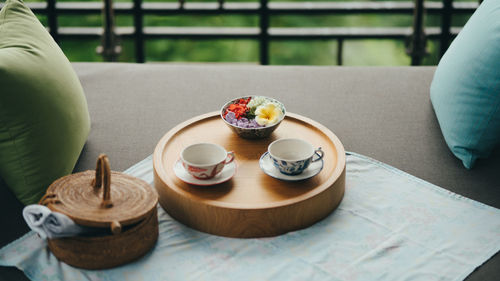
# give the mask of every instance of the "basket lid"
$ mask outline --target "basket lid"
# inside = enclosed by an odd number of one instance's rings
[[[155,211],[158,200],[157,194],[149,184],[142,180],[119,172],[111,171],[107,155],[101,154],[98,158],[95,172],[90,170],[62,177],[51,184],[39,203],[54,211],[62,213],[74,220],[77,224],[94,227],[111,227],[112,232],[116,234],[121,232],[122,226],[130,225],[140,221]]]

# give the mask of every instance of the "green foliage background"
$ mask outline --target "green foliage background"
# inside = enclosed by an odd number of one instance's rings
[[[259,56],[258,44],[257,40],[207,40],[155,39],[146,41],[146,62],[232,62],[257,64]],[[270,27],[410,27],[412,23],[412,15],[363,15],[317,15],[311,16],[283,15],[271,17]],[[288,41],[272,41],[270,45],[270,63],[277,65],[337,65],[337,40],[290,40]],[[343,65],[410,65],[410,57],[406,55],[404,42],[400,40],[345,40],[343,47]],[[188,15],[184,16],[144,16],[144,26],[184,26],[223,27],[258,27],[258,17],[253,15],[235,15],[207,16]],[[96,47],[100,45],[100,40],[61,40],[60,46],[71,61],[102,61],[102,57],[95,53]],[[89,15],[85,16],[58,16],[59,27],[74,27],[78,26],[97,27],[102,25],[102,15]],[[439,44],[435,41],[428,41],[427,46],[429,54],[423,61],[423,65],[434,65],[438,63]],[[134,54],[134,45],[132,40],[122,40],[122,53],[118,61],[131,62],[135,61]],[[133,26],[133,20],[131,15],[117,15],[115,20],[117,26]],[[425,26],[440,26],[440,16],[434,15],[425,15]],[[463,26],[470,15],[455,15],[452,19],[452,26]],[[43,24],[47,25],[46,16],[40,15],[39,18]],[[210,2],[216,0],[195,0],[199,2]],[[244,2],[253,0],[231,0],[239,2]],[[123,2],[128,2],[132,0],[117,0]],[[45,1],[43,0],[27,0],[31,1]]]

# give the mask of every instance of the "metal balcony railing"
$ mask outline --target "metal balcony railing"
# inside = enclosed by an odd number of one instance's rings
[[[56,41],[69,38],[102,38],[101,54],[109,61],[115,60],[118,52],[116,36],[133,39],[135,43],[135,62],[145,62],[145,40],[156,38],[181,39],[250,39],[259,41],[259,62],[264,65],[269,64],[269,45],[271,41],[296,39],[303,40],[333,39],[338,41],[337,64],[342,65],[343,43],[345,39],[393,39],[406,40],[408,46],[407,53],[411,57],[411,65],[420,65],[425,52],[427,39],[438,39],[440,47],[440,57],[444,54],[452,38],[460,31],[460,27],[456,28],[451,27],[452,14],[472,14],[479,4],[475,2],[456,2],[445,0],[441,2],[426,2],[419,0],[412,2],[273,2],[267,0],[259,0],[259,2],[228,2],[221,0],[214,2],[186,2],[182,0],[175,2],[144,2],[140,0],[113,3],[109,0],[102,2],[58,2],[54,0],[47,0],[47,2],[32,2],[27,5],[36,13],[46,15],[50,33]],[[270,18],[277,15],[344,15],[347,14],[388,14],[413,15],[413,27],[346,27],[286,28],[269,27]],[[144,16],[149,15],[192,15],[256,15],[259,20],[259,27],[152,27],[144,26]],[[63,15],[101,14],[105,16],[103,27],[58,27],[58,16]],[[133,15],[134,26],[114,28],[113,14],[122,14]],[[424,14],[439,15],[441,19],[440,27],[424,27],[423,19]]]

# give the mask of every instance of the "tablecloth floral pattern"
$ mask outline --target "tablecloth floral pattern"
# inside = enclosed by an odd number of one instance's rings
[[[106,270],[83,270],[74,268],[58,261],[49,251],[45,241],[41,239],[32,231],[0,250],[0,266],[17,266],[30,278],[34,280],[270,280],[461,280],[500,250],[500,210],[455,194],[372,159],[353,153],[347,153],[346,194],[338,209],[323,220],[308,228],[271,238],[241,239],[219,237],[197,231],[180,224],[158,207],[160,235],[158,242],[151,252],[139,260],[124,266]],[[150,156],[125,172],[153,183],[152,161]]]

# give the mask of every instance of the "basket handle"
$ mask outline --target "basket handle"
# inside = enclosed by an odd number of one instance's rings
[[[93,185],[94,189],[98,189],[103,187],[103,198],[101,204],[102,208],[110,208],[114,206],[111,200],[111,172],[110,167],[109,160],[106,154],[100,154],[97,160],[96,167],[95,180],[94,178]],[[119,234],[122,230],[121,224],[117,221],[112,221],[110,225],[111,232],[114,234]]]
[[[111,200],[111,174],[109,160],[106,154],[100,154],[97,160],[95,178],[93,185],[94,189],[97,189],[103,187],[103,199],[101,203],[101,207],[110,208],[114,205]]]

